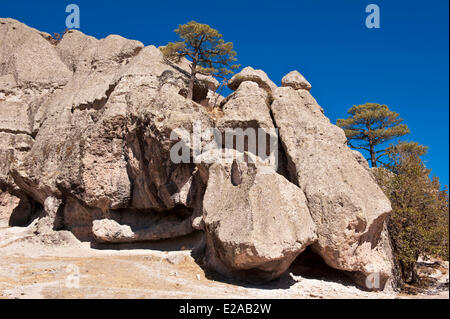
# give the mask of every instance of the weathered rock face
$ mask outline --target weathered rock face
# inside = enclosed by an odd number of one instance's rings
[[[54,47],[38,33],[12,20],[5,20],[6,28],[1,30],[6,34],[17,25],[43,41],[42,45],[50,47],[45,50],[30,44],[34,54],[42,54],[42,59],[57,57],[61,69],[70,71],[65,85],[48,94],[32,107],[21,101],[21,112],[14,116],[6,114],[2,125],[7,132],[31,134],[32,129],[25,129],[26,123],[16,121],[16,117],[28,119],[27,113],[40,114],[40,122],[26,156],[7,161],[6,174],[14,178],[7,181],[27,194],[44,207],[49,198],[60,199],[53,204],[62,206],[45,211],[52,221],[56,216],[56,212],[64,207],[65,214],[62,226],[50,221],[42,222],[43,226],[62,227],[73,230],[82,239],[93,239],[92,224],[95,219],[109,217],[110,211],[125,210],[134,215],[146,210],[149,215],[154,211],[169,214],[182,210],[183,225],[189,224],[189,218],[193,213],[200,214],[196,209],[205,186],[193,164],[174,165],[169,158],[170,147],[176,142],[170,140],[170,133],[177,128],[191,129],[193,120],[199,120],[207,127],[212,126],[210,116],[199,106],[178,94],[185,86],[185,79],[176,66],[169,66],[163,63],[161,52],[152,46],[146,48],[139,42],[113,36],[98,40],[76,31],[69,31],[59,43]],[[162,224],[167,226],[166,231],[181,236],[193,228],[180,227],[180,233],[170,231],[171,224]],[[33,76],[30,80],[40,90],[43,86]],[[158,239],[168,237],[160,231],[151,238]],[[11,110],[11,105],[2,103],[0,110]],[[59,76],[53,82],[60,83]]]
[[[259,87],[265,90],[270,93],[278,87],[272,82],[264,71],[260,70],[256,70],[251,67],[246,67],[237,74],[232,77],[228,83],[228,87],[233,90],[235,90],[239,87],[241,83],[247,81],[251,81],[257,83]]]
[[[45,38],[47,34],[38,31],[30,28],[12,19],[3,19],[0,23],[2,44],[0,51],[0,73],[2,76],[7,75],[13,75],[16,84],[22,86],[29,85],[30,90],[33,84],[38,84],[44,87],[48,88],[53,85],[65,85],[71,76],[70,70],[65,66],[52,46]]]
[[[8,192],[0,190],[0,226],[27,226],[31,222],[33,213],[36,209],[33,202],[28,199],[24,194],[18,194],[15,196]]]
[[[285,272],[294,259],[309,245],[332,267],[354,273],[358,283],[363,284],[369,274],[381,273],[383,283],[390,274],[390,252],[383,226],[390,204],[368,173],[345,143],[344,131],[329,123],[320,107],[309,93],[310,84],[295,71],[283,79],[283,87],[278,88],[263,71],[246,68],[230,80],[229,87],[236,91],[225,99],[214,92],[219,84],[214,78],[201,76],[194,85],[194,101],[186,100],[189,66],[187,59],[176,65],[165,64],[158,48],[114,35],[98,40],[73,30],[66,33],[60,42],[50,41],[49,35],[30,28],[12,19],[0,19],[0,216],[14,226],[28,226],[34,236],[51,236],[60,230],[68,230],[81,240],[110,244],[166,239],[187,235],[198,230],[204,231],[206,241],[206,262],[214,269],[226,275],[247,280],[272,280]],[[278,161],[268,166],[265,156],[245,145],[245,161],[180,163],[171,159],[171,152],[183,137],[177,133],[181,129],[191,135],[195,130],[195,122],[203,128],[216,128],[222,135],[230,129],[261,129],[266,142],[275,139]],[[193,139],[184,144],[191,159],[197,150]],[[218,151],[226,153],[234,146],[221,144]],[[280,136],[275,135],[273,129],[279,129]]]
[[[15,207],[17,207],[19,203],[19,199],[16,197],[6,192],[4,192],[0,190],[0,220],[2,223],[7,225],[10,218],[11,213]]]
[[[367,170],[358,163],[352,151],[345,145],[346,139],[343,131],[329,122],[312,96],[305,90],[296,91],[288,86],[274,91],[274,101],[271,106],[276,125],[279,129],[281,139],[289,161],[289,170],[292,180],[302,189],[306,196],[310,212],[317,227],[318,241],[311,246],[330,266],[343,270],[366,274],[379,273],[384,282],[391,272],[391,264],[379,242],[385,218],[391,210],[390,203],[379,187],[375,184]]]
[[[300,89],[304,89],[309,91],[312,88],[310,83],[297,71],[292,71],[282,78],[282,87],[291,87],[295,89],[296,90]]]
[[[228,97],[223,105],[222,110],[224,114],[217,122],[217,127],[223,130],[227,128],[261,128],[267,130],[267,131],[274,127],[273,122],[270,116],[269,99],[268,93],[263,89],[260,88],[256,82],[246,81],[241,83],[237,90]]]
[[[204,199],[204,226],[207,236],[208,262],[225,275],[237,276],[245,280],[250,280],[256,277],[260,279],[270,280],[284,273],[295,258],[309,245],[316,239],[315,227],[306,204],[306,199],[300,189],[268,167],[235,162],[226,168],[222,165],[215,164],[210,168],[208,184]]]
[[[11,165],[16,161],[21,161],[26,155],[31,148],[35,140],[30,135],[24,134],[19,131],[13,131],[15,130],[8,131],[5,129],[2,133],[2,129],[0,127],[0,188],[9,188],[10,191],[20,191],[14,184],[12,178],[9,174]],[[4,106],[0,101],[0,114]]]

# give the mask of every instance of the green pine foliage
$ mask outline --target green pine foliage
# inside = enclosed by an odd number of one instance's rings
[[[343,129],[348,140],[348,145],[352,148],[369,152],[370,156],[370,162],[372,167],[376,167],[381,161],[382,157],[386,155],[386,149],[381,147],[384,143],[395,138],[403,136],[410,133],[408,127],[402,123],[403,119],[399,118],[399,114],[392,111],[385,105],[373,103],[366,103],[366,104],[354,106],[348,110],[349,117],[345,119],[337,119],[337,125]]]
[[[161,48],[165,59],[171,62],[178,62],[183,58],[187,58],[191,63],[191,69],[189,85],[188,98],[192,100],[193,94],[194,83],[198,73],[214,76],[224,80],[232,74],[241,66],[233,63],[236,61],[236,53],[233,49],[233,43],[224,41],[221,34],[215,29],[206,24],[201,24],[191,20],[188,24],[180,25],[175,31],[181,39],[181,41],[168,43],[165,47]]]
[[[394,255],[402,276],[403,281],[409,283],[416,283],[418,279],[415,270],[415,266],[419,256],[431,256],[447,260],[449,256],[448,230],[449,224],[449,198],[447,189],[442,190],[438,178],[430,178],[430,170],[426,168],[421,158],[427,152],[427,148],[414,142],[400,142],[395,145],[391,145],[386,151],[390,159],[384,168],[378,168],[373,171],[377,182],[392,202],[392,212],[387,221],[388,228],[392,243]]]

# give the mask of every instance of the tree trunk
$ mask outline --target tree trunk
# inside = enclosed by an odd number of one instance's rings
[[[189,82],[188,95],[188,99],[193,100],[193,93],[195,78],[195,73],[191,73],[190,79]]]
[[[374,147],[371,141],[369,143],[370,148],[370,152],[371,162],[372,167],[377,167],[376,160],[375,152]]]
[[[197,52],[191,66],[191,74],[189,82],[189,84],[188,99],[193,100],[193,94],[194,86],[196,75],[196,68],[198,61],[198,52]]]

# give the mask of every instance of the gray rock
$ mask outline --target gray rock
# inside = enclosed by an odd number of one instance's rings
[[[233,90],[237,90],[237,89],[242,82],[249,81],[257,83],[259,87],[265,90],[270,93],[277,87],[269,78],[265,72],[261,70],[256,70],[251,67],[246,67],[232,77],[228,83],[228,87]]]
[[[357,162],[352,151],[345,145],[346,139],[343,130],[331,124],[323,114],[317,103],[307,90],[294,90],[290,86],[276,89],[273,95],[274,101],[271,106],[276,125],[279,129],[281,140],[289,161],[289,171],[292,179],[302,189],[306,196],[309,210],[317,227],[318,241],[312,247],[331,267],[347,271],[361,273],[365,276],[375,273],[381,273],[382,285],[392,273],[390,260],[384,249],[380,247],[379,242],[385,219],[391,210],[390,202],[372,178],[367,170]]]
[[[359,151],[353,150],[352,151],[352,152],[357,162],[368,171],[370,172],[370,168],[368,162],[365,158]]]
[[[311,85],[299,72],[295,70],[296,71],[292,71],[282,78],[282,87],[291,87],[295,89],[296,90],[303,89],[308,91],[311,89]]]
[[[20,199],[17,197],[12,195],[7,192],[3,191],[0,188],[0,226],[4,226],[9,224],[9,222],[11,215],[13,211],[19,204]]]
[[[216,93],[218,81],[200,74],[194,86],[194,102],[185,98],[188,83],[189,63],[185,58],[178,64],[166,64],[159,49],[115,35],[99,40],[74,30],[68,31],[60,42],[55,42],[49,36],[11,19],[0,19],[0,187],[0,213],[4,220],[14,215],[24,224],[31,222],[29,233],[50,243],[67,242],[59,229],[64,228],[81,240],[112,244],[175,238],[200,230],[205,233],[208,265],[227,276],[250,280],[271,280],[281,275],[309,244],[332,267],[354,273],[356,282],[363,285],[370,274],[379,273],[384,285],[392,271],[392,256],[383,222],[391,209],[389,202],[374,181],[358,154],[347,147],[344,133],[324,116],[323,110],[309,93],[310,85],[298,72],[291,72],[281,81],[284,87],[278,88],[263,71],[246,68],[232,78],[228,86],[236,91],[225,99]],[[228,129],[263,128],[266,132],[277,127],[280,131],[279,170],[263,165],[260,157],[244,149],[248,163],[176,163],[169,158],[172,147],[180,141],[170,139],[176,128],[192,134],[194,120],[204,128],[217,127],[222,134]],[[186,144],[190,157],[196,154],[193,143]],[[228,145],[222,145],[224,155],[229,156]]]
[[[239,185],[233,182],[233,172],[234,168],[215,164],[210,168],[208,184],[204,199],[204,226],[207,238],[208,264],[217,271],[229,276],[238,277],[245,280],[271,280],[284,273],[295,258],[309,245],[316,239],[315,227],[306,205],[306,199],[300,189],[268,167],[239,163]]]
[[[222,110],[224,114],[217,122],[217,127],[222,130],[226,128],[261,128],[267,130],[274,128],[272,120],[270,116],[269,99],[268,93],[259,87],[257,83],[248,81],[241,84],[236,91],[227,98],[222,106]]]
[[[59,58],[57,53],[51,43],[44,38],[40,32],[25,25],[13,19],[1,19],[0,24],[0,37],[2,40],[2,45],[0,49],[0,77],[12,73],[18,85],[33,85],[48,86],[54,84],[65,85],[72,75],[72,73]]]

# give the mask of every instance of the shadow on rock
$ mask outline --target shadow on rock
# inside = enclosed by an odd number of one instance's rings
[[[231,278],[225,276],[219,273],[208,267],[205,261],[206,247],[205,241],[201,240],[191,251],[191,256],[194,260],[203,270],[206,278],[210,280],[224,283],[232,285],[237,286],[253,289],[265,289],[269,290],[276,289],[288,289],[297,282],[287,273],[276,279],[269,282],[263,282],[245,281],[241,279]]]
[[[199,243],[202,239],[202,233],[197,231],[191,234],[185,236],[162,240],[150,241],[139,242],[133,243],[121,243],[115,244],[101,243],[91,242],[90,247],[94,249],[103,250],[127,250],[146,249],[160,251],[174,251],[193,250]]]

